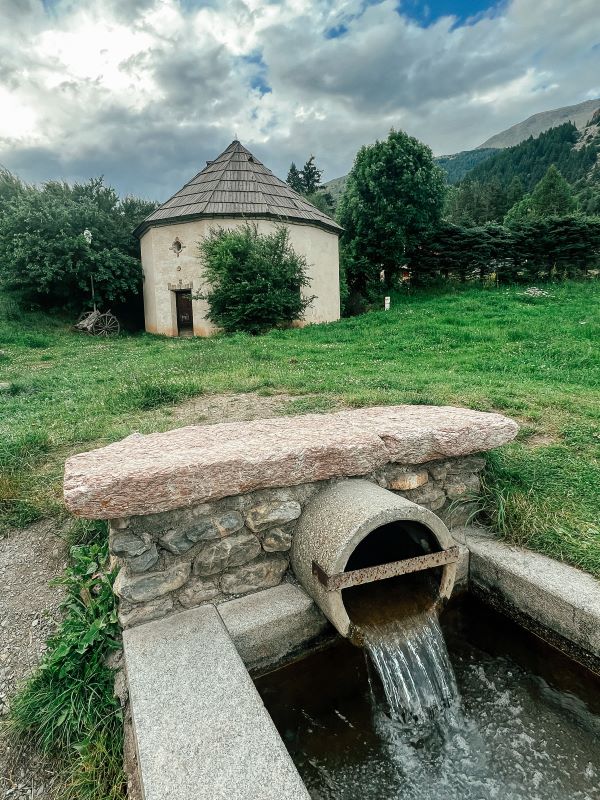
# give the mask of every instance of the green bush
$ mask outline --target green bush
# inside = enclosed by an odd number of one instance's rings
[[[33,303],[48,307],[79,307],[90,303],[90,279],[94,280],[97,303],[101,306],[121,302],[130,302],[141,293],[142,273],[139,255],[139,244],[132,232],[138,223],[155,208],[156,204],[131,197],[120,199],[114,190],[104,184],[102,178],[91,179],[83,184],[70,185],[56,181],[46,183],[40,188],[17,183],[13,185],[0,175],[0,287],[9,291],[23,303]],[[84,235],[86,229],[92,234],[90,243]]]
[[[301,290],[309,285],[306,260],[291,248],[288,230],[280,225],[273,234],[259,234],[256,226],[248,224],[231,232],[215,228],[199,247],[204,266],[207,288],[198,296],[209,303],[209,319],[228,333],[241,331],[256,335],[278,326],[284,326],[301,318],[314,297],[303,296]]]

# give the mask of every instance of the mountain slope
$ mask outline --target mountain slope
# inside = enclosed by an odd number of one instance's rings
[[[583,129],[600,106],[600,98],[593,100],[585,101],[581,103],[535,114],[523,121],[491,137],[476,149],[495,148],[501,149],[517,145],[532,136],[536,137],[544,132],[567,122],[573,122],[578,129]]]
[[[323,188],[331,194],[331,195],[336,205],[346,186],[348,175],[345,175],[329,181],[323,184]]]
[[[466,174],[480,163],[485,161],[496,154],[498,150],[494,148],[479,149],[467,151],[462,151],[456,154],[435,157],[435,161],[446,173],[448,183],[454,184],[460,181]]]
[[[515,146],[499,150],[496,155],[479,164],[468,172],[468,179],[484,184],[496,181],[506,189],[514,177],[519,177],[525,190],[530,191],[543,176],[550,165],[554,164],[571,185],[589,176],[597,163],[600,152],[600,137],[596,123],[597,114],[590,125],[579,131],[570,121],[542,133],[536,138],[531,137]]]
[[[558,127],[570,122],[583,134],[575,149],[585,147],[597,134],[597,129],[586,125],[600,108],[600,98],[575,105],[536,114],[489,139],[476,149],[464,151],[455,154],[438,156],[435,160],[446,173],[449,185],[460,182],[468,173],[470,177],[485,180],[495,171],[503,171],[502,160],[500,167],[494,163],[504,150],[523,144],[531,137],[536,138],[554,128]],[[347,179],[347,175],[329,181],[323,185],[332,196],[336,205],[345,187]],[[533,174],[523,175],[524,183],[529,186],[536,182],[543,173],[540,168],[531,170]],[[509,160],[503,164],[508,172],[512,171]],[[571,149],[576,139],[575,135],[566,149]],[[528,145],[531,151],[536,150],[535,145]]]

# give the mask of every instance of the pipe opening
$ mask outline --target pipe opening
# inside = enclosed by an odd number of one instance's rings
[[[350,556],[345,567],[345,572],[383,564],[441,551],[442,548],[432,531],[422,523],[410,520],[398,520],[377,528],[360,541]]]
[[[292,566],[297,577],[339,632],[360,645],[360,639],[355,634],[368,609],[374,606],[388,607],[390,602],[405,598],[408,604],[419,598],[425,598],[428,606],[441,604],[452,592],[459,550],[443,522],[430,511],[377,485],[361,479],[341,482],[327,488],[315,496],[305,510],[296,528],[292,550]],[[404,615],[400,608],[394,616]]]
[[[342,590],[342,600],[353,627],[352,639],[358,644],[362,643],[362,626],[376,624],[381,625],[387,622],[416,615],[435,605],[439,598],[443,567],[435,567],[426,570],[367,583]],[[432,531],[424,523],[408,520],[398,520],[375,529],[360,542],[348,559],[345,572],[376,566],[438,552],[443,549]]]

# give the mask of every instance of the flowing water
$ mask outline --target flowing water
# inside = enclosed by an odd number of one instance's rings
[[[391,716],[395,720],[416,726],[428,725],[459,711],[459,697],[455,677],[435,611],[431,609],[402,619],[377,624],[371,623],[363,627],[365,648],[381,681]]]
[[[345,605],[353,622],[358,625],[362,635],[362,643],[368,656],[368,664],[374,667],[384,692],[391,718],[409,725],[414,729],[441,722],[459,714],[460,701],[454,673],[433,601],[433,587],[421,575],[410,575],[400,579],[395,579],[359,586],[347,591],[344,596]],[[376,681],[371,680],[371,689],[376,693]]]
[[[366,668],[364,652],[344,642],[258,680],[256,684],[314,800],[561,800],[598,800],[600,796],[600,711],[597,679],[486,608],[472,603],[469,612],[454,613],[452,625],[445,624],[450,656],[433,612],[418,602],[405,616],[405,626],[395,624],[386,608],[374,619],[368,608],[365,641],[370,667]]]

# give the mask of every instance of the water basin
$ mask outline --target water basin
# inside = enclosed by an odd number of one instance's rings
[[[458,686],[459,706],[450,705],[427,723],[399,719],[391,710],[377,674],[362,650],[344,640],[255,681],[259,691],[312,797],[319,800],[364,800],[394,798],[405,800],[599,800],[600,792],[600,679],[471,597],[443,613],[441,623]]]

